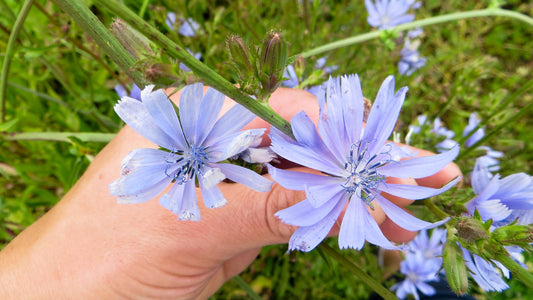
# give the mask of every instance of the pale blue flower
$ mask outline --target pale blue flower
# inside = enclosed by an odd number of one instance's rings
[[[406,299],[408,295],[413,295],[416,300],[420,299],[417,290],[420,290],[425,296],[431,296],[436,293],[436,289],[426,282],[439,281],[438,273],[441,265],[435,265],[431,260],[427,260],[421,253],[413,253],[407,252],[405,255],[405,260],[402,261],[400,265],[400,272],[405,275],[405,279],[391,287],[391,291],[396,291],[396,296],[400,299]]]
[[[114,89],[118,96],[121,98],[128,96],[131,98],[141,101],[141,91],[139,87],[134,83],[133,82],[130,94],[128,95],[126,90],[125,87],[120,84],[115,85]]]
[[[465,137],[480,124],[480,119],[475,112],[470,115],[468,124],[464,129],[463,133],[463,137]],[[479,128],[465,141],[465,146],[470,147],[480,140],[482,139],[485,134],[484,130],[483,128]]]
[[[410,39],[406,39],[403,47],[400,53],[402,59],[398,63],[398,70],[401,75],[409,76],[417,70],[421,68],[426,65],[426,58],[421,56],[417,49],[419,45],[419,41],[411,42]]]
[[[200,214],[196,200],[195,183],[198,182],[205,205],[210,208],[219,207],[227,203],[217,184],[226,178],[245,185],[258,191],[269,191],[272,182],[250,170],[236,165],[221,162],[240,153],[259,140],[266,129],[255,129],[239,131],[256,116],[240,105],[236,105],[218,119],[225,98],[223,94],[211,88],[203,95],[203,84],[197,83],[183,88],[179,105],[180,117],[178,117],[172,104],[162,90],[152,91],[153,86],[146,87],[141,93],[142,102],[128,97],[124,97],[113,107],[124,122],[144,137],[168,151],[148,148],[134,150],[125,157],[121,166],[121,177],[113,182],[109,186],[112,195],[118,196],[118,203],[137,203],[149,200],[163,192],[168,185],[173,183],[169,191],[160,197],[159,203],[177,215],[180,220],[200,220]]]
[[[461,247],[462,248],[464,261],[472,277],[482,290],[487,291],[496,291],[500,292],[509,288],[508,284],[503,280],[502,275],[509,279],[509,270],[499,263],[495,261],[489,262],[478,256]]]
[[[176,13],[172,12],[168,12],[166,17],[165,22],[168,27],[172,29],[174,28],[174,25],[176,21]]]
[[[431,156],[400,160],[401,156],[397,146],[387,141],[395,125],[408,88],[403,88],[395,94],[394,77],[390,75],[381,86],[364,128],[364,100],[357,74],[338,78],[330,78],[327,84],[326,95],[322,94],[318,97],[320,112],[317,131],[314,124],[303,111],[292,118],[291,123],[296,142],[275,128],[271,129],[272,148],[278,155],[303,166],[321,171],[323,174],[313,174],[277,169],[269,165],[269,173],[279,184],[288,189],[305,191],[307,199],[275,214],[287,224],[301,227],[292,235],[288,248],[309,251],[318,245],[326,236],[345,207],[346,211],[341,225],[338,241],[340,248],[361,249],[366,241],[388,249],[398,249],[383,234],[369,212],[376,202],[392,221],[401,227],[412,231],[433,227],[437,225],[417,219],[382,196],[381,192],[409,199],[422,199],[442,193],[452,187],[460,179],[456,179],[440,189],[408,185],[385,183],[386,177],[415,178],[426,177],[436,173],[453,160],[459,152],[458,147],[442,154]]]
[[[417,235],[408,245],[410,253],[417,254],[421,255],[425,260],[432,263],[437,266],[437,271],[442,264],[442,260],[441,256],[444,243],[446,241],[446,237],[447,231],[443,229],[436,228],[432,230],[431,238],[428,238],[428,230],[421,230]]]
[[[368,23],[373,27],[376,27],[380,29],[387,29],[402,24],[411,22],[415,19],[413,14],[407,14],[407,11],[412,7],[417,9],[420,5],[413,0],[365,0],[365,5],[369,15],[367,19]]]
[[[493,226],[500,226],[509,224],[516,220],[518,224],[529,224],[533,222],[533,178],[525,173],[521,173],[513,174],[501,179],[499,173],[493,176],[486,168],[482,166],[478,160],[471,175],[473,190],[477,196],[465,205],[471,215],[477,209],[483,221],[491,219],[494,221]]]
[[[439,153],[446,151],[458,146],[458,143],[453,139],[455,135],[453,131],[448,129],[442,125],[441,119],[437,117],[433,122],[433,125],[429,132],[434,134],[438,137],[444,137],[444,139],[435,146]],[[410,140],[413,133],[420,133],[421,128],[425,125],[427,121],[427,117],[424,115],[420,115],[417,117],[418,125],[410,125],[409,130],[406,136],[406,140],[407,144],[410,144]]]
[[[192,37],[196,36],[196,32],[199,30],[200,26],[193,18],[182,19],[182,23],[178,31],[179,34],[183,36]]]
[[[486,154],[478,158],[477,161],[481,167],[485,168],[490,172],[496,172],[500,170],[500,167],[498,159],[503,157],[503,152],[494,150],[491,148],[487,146],[481,146],[476,149],[478,149],[486,151]]]

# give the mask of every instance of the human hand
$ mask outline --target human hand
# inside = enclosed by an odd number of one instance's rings
[[[304,199],[304,192],[287,190],[276,184],[270,193],[258,193],[240,184],[220,183],[218,186],[229,203],[225,206],[214,210],[199,204],[202,218],[200,222],[178,221],[175,215],[160,206],[156,200],[131,205],[117,204],[115,197],[109,195],[108,184],[120,176],[120,162],[133,149],[146,147],[158,148],[126,126],[99,154],[76,185],[52,210],[27,229],[0,253],[0,279],[3,283],[0,293],[2,299],[19,298],[16,293],[22,291],[25,298],[205,298],[212,294],[227,280],[244,270],[254,259],[264,245],[286,243],[296,228],[282,223],[273,214]],[[287,120],[303,109],[314,120],[318,120],[318,109],[315,98],[306,92],[292,89],[279,89],[271,98],[271,106]],[[385,235],[394,242],[404,242],[409,240],[416,234],[402,229],[389,220],[378,207],[373,212]],[[459,175],[458,168],[452,164],[435,175],[421,180],[391,179],[394,183],[421,184],[437,188]],[[412,201],[387,195],[390,200],[403,207]],[[269,127],[264,121],[256,119],[247,128]],[[331,236],[338,233],[338,225],[332,229]],[[228,100],[223,110],[227,110],[232,102]],[[428,155],[428,152],[420,150],[419,155]],[[179,95],[171,97],[177,100]],[[202,198],[198,190],[197,197]]]

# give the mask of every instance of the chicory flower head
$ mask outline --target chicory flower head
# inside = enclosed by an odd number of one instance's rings
[[[402,59],[398,63],[398,70],[401,75],[409,76],[419,69],[426,65],[426,58],[421,56],[417,49],[419,45],[419,41],[411,42],[410,39],[406,39],[403,47],[400,53]]]
[[[346,210],[341,226],[338,240],[340,248],[361,249],[366,241],[388,249],[398,249],[383,234],[369,212],[378,204],[393,222],[406,229],[413,231],[435,226],[436,225],[417,219],[382,196],[381,192],[409,199],[422,199],[442,193],[452,187],[458,180],[458,178],[440,189],[408,185],[386,183],[387,177],[414,178],[427,177],[439,171],[456,157],[459,151],[458,147],[439,155],[401,160],[397,145],[387,142],[395,125],[408,88],[403,88],[395,94],[394,77],[390,76],[385,80],[378,93],[377,98],[371,110],[365,128],[363,123],[364,113],[364,100],[358,76],[352,75],[338,78],[330,78],[327,84],[326,95],[321,94],[319,98],[320,114],[317,131],[314,124],[305,112],[301,112],[292,118],[291,123],[296,140],[291,139],[275,128],[271,128],[272,149],[279,155],[298,164],[320,171],[324,174],[313,174],[277,169],[269,165],[269,174],[283,187],[295,190],[305,190],[307,199],[275,214],[285,223],[300,227],[292,236],[289,245],[289,250],[309,251],[317,246],[327,235],[346,205]]]
[[[152,91],[154,86],[148,86],[141,93],[142,100],[138,101],[127,96],[122,98],[114,107],[117,114],[132,128],[144,137],[166,150],[144,148],[134,150],[125,157],[121,166],[121,177],[109,185],[111,194],[118,197],[118,203],[138,203],[152,199],[164,190],[169,184],[174,183],[169,191],[160,197],[160,204],[177,215],[180,220],[200,221],[200,213],[197,203],[195,188],[198,181],[205,205],[210,208],[219,207],[228,203],[216,184],[227,178],[256,190],[265,192],[270,190],[272,182],[250,170],[236,165],[221,162],[242,152],[260,138],[266,129],[254,129],[239,131],[256,116],[237,103],[217,120],[225,98],[223,94],[211,88],[203,95],[203,84],[197,83],[183,88],[180,99],[178,117],[172,104],[162,90]]]
[[[427,282],[435,281],[439,281],[438,273],[441,266],[433,264],[431,260],[427,260],[421,253],[413,253],[407,252],[405,258],[400,265],[400,272],[405,275],[405,279],[391,287],[391,291],[396,291],[396,296],[400,299],[405,299],[409,295],[413,295],[416,300],[420,299],[417,290],[420,290],[425,296],[433,296],[436,292],[435,288],[428,284]]]
[[[483,221],[491,219],[494,221],[493,226],[500,226],[509,224],[517,220],[518,224],[526,225],[533,222],[533,191],[533,178],[525,173],[521,173],[513,174],[501,179],[499,174],[493,176],[482,164],[478,158],[471,176],[473,190],[477,196],[465,205],[471,215],[477,209]]]
[[[407,14],[407,11],[411,8],[418,8],[421,3],[413,0],[365,0],[365,5],[369,15],[367,19],[368,23],[373,27],[376,27],[380,29],[387,29],[402,24],[411,22],[415,19],[413,14]]]
[[[446,235],[447,231],[444,229],[435,228],[432,232],[431,237],[428,237],[428,231],[424,230],[420,231],[415,238],[408,244],[409,248],[409,252],[413,254],[418,254],[422,256],[425,261],[429,261],[436,265],[439,269],[442,264],[442,260],[441,256],[443,247],[446,240]]]

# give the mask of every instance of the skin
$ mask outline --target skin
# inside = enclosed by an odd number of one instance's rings
[[[200,222],[178,221],[176,216],[159,205],[157,198],[140,204],[117,204],[115,197],[109,195],[108,184],[119,177],[121,160],[133,149],[145,147],[157,147],[126,126],[97,156],[76,184],[55,207],[15,238],[0,254],[0,299],[118,299],[122,298],[145,299],[204,299],[210,296],[227,280],[243,271],[255,259],[262,246],[289,242],[291,234],[298,228],[281,223],[273,214],[306,198],[303,192],[287,190],[275,183],[270,193],[260,193],[238,184],[222,183],[218,185],[229,203],[222,208],[210,209],[204,206],[198,188],[197,195],[202,218]],[[304,108],[313,120],[318,120],[318,110],[315,98],[306,92],[292,89],[279,89],[271,98],[271,106],[287,120]],[[373,214],[387,237],[396,242],[407,242],[417,233],[403,230],[388,219],[377,206]],[[451,164],[437,174],[419,181],[403,179],[388,179],[397,183],[421,184],[438,188],[460,174],[456,166]],[[247,128],[269,127],[263,120],[255,119]],[[405,207],[413,201],[389,196],[396,203]],[[340,222],[337,222],[329,235],[337,235]],[[312,172],[302,167],[291,167],[295,170]],[[226,111],[233,102],[227,98]],[[179,93],[172,96],[173,101],[178,101]],[[429,152],[420,151],[420,155],[429,155]]]

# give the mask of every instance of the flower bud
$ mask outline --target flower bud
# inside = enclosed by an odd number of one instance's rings
[[[261,50],[260,65],[260,80],[263,88],[270,92],[273,92],[281,82],[283,78],[283,72],[287,63],[287,45],[283,40],[279,32],[270,32],[265,39]]]
[[[458,221],[456,226],[457,230],[457,234],[459,238],[463,240],[468,244],[473,244],[481,240],[487,240],[489,236],[487,231],[483,225],[484,225],[482,221],[474,218],[463,217]]]
[[[513,224],[496,228],[492,233],[492,238],[504,245],[510,245],[527,246],[533,243],[533,225],[521,225]]]
[[[456,294],[461,295],[466,294],[468,290],[468,276],[466,266],[464,261],[463,254],[461,249],[455,240],[455,238],[450,238],[450,232],[448,238],[443,248],[442,255],[443,261],[443,265],[445,270],[448,283],[450,287]]]
[[[131,55],[137,59],[141,59],[154,56],[155,55],[150,46],[149,40],[143,35],[137,31],[128,24],[122,20],[117,18],[110,26],[110,30]]]
[[[232,60],[238,72],[242,72],[245,77],[251,77],[255,73],[250,60],[251,57],[249,48],[241,37],[233,35],[227,39],[226,44]]]

